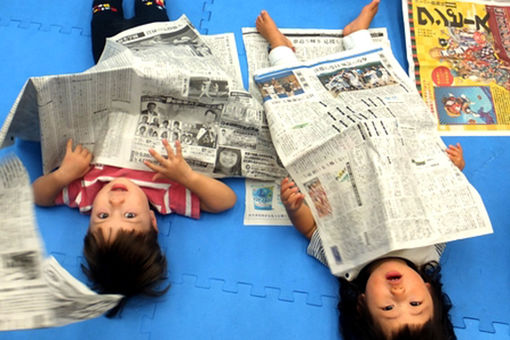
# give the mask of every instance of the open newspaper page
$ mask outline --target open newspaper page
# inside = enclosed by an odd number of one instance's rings
[[[279,198],[279,185],[272,181],[262,182],[255,180],[246,180],[246,197],[244,225],[292,225]],[[342,30],[322,29],[280,29],[289,38],[295,47],[298,60],[306,61],[343,51],[343,37]],[[253,81],[253,75],[256,71],[270,66],[268,56],[270,46],[254,27],[242,28],[245,49],[247,57],[249,74],[249,86],[250,92],[258,101],[262,103],[261,95]],[[390,45],[385,28],[370,29],[371,37],[373,41],[389,47]],[[278,203],[272,203],[270,207],[261,208],[260,203],[269,200],[268,196],[260,197],[266,191],[257,188],[274,188],[276,184],[277,190],[272,197],[278,199]],[[266,189],[268,193],[272,191]]]
[[[403,0],[404,24],[406,28],[409,69],[410,75],[415,77],[417,87],[430,110],[439,118],[439,133],[455,135],[510,135],[510,1],[499,1],[457,0],[442,2],[431,0]]]
[[[351,50],[292,67],[267,69],[255,75],[255,81],[262,95],[274,144],[282,162],[305,196],[316,220],[328,263],[333,274],[340,275],[353,268],[366,263],[393,250],[419,247],[492,232],[491,224],[480,196],[444,153],[446,147],[437,133],[435,120],[413,85],[389,50],[378,48],[369,51]],[[267,87],[273,87],[279,95],[273,95]]]
[[[98,64],[84,73],[66,75],[31,78],[12,110],[7,120],[16,128],[22,120],[26,129],[30,127],[36,140],[39,134],[35,125],[39,122],[44,173],[57,167],[64,155],[66,141],[69,137],[88,148],[95,154],[92,162],[133,169],[148,170],[142,161],[151,157],[147,149],[152,148],[165,155],[161,139],[167,139],[172,143],[179,139],[183,147],[183,155],[194,170],[216,177],[235,176],[265,179],[276,178],[286,171],[277,163],[268,128],[264,121],[263,107],[242,87],[234,40],[224,36],[207,39],[213,49],[204,41],[185,16],[175,21],[150,24],[133,28],[108,39],[104,52]],[[7,141],[16,131],[4,126],[0,132]],[[220,56],[214,56],[213,48]],[[25,118],[31,118],[29,126]]]
[[[2,220],[0,238],[0,299],[2,308],[0,308],[0,330],[36,328],[56,326],[97,317],[117,305],[122,296],[118,295],[99,295],[92,291],[65,271],[54,258],[43,259],[43,244],[36,228],[32,192],[27,173],[20,161],[13,155],[0,160],[0,220]]]

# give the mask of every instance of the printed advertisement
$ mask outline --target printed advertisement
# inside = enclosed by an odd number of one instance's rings
[[[510,2],[411,0],[404,0],[404,19],[407,15],[407,38],[410,75],[415,77],[417,87],[430,110],[437,115],[440,134],[465,135],[509,135],[510,128]]]

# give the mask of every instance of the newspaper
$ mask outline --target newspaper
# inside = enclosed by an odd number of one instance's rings
[[[19,160],[14,156],[8,156],[0,161],[0,220],[2,221],[0,237],[0,299],[2,308],[0,308],[0,331],[8,330],[59,326],[96,317],[116,306],[122,296],[118,295],[99,295],[92,291],[65,271],[53,257],[44,259],[42,242],[37,230],[33,210],[32,191],[26,171]]]
[[[296,56],[299,61],[306,61],[338,52],[343,50],[343,37],[342,30],[323,29],[299,29],[293,28],[280,30],[290,39],[296,50]],[[284,208],[278,202],[271,205],[272,208],[267,210],[258,208],[256,204],[260,198],[255,194],[259,193],[256,188],[270,188],[275,185],[274,181],[260,182],[246,181],[245,187],[246,193],[244,225],[291,225]],[[245,48],[247,57],[249,73],[249,87],[251,95],[262,103],[262,99],[260,93],[254,84],[253,79],[253,75],[256,71],[270,66],[268,56],[270,47],[266,40],[260,35],[254,27],[246,27],[242,29]],[[371,36],[373,41],[385,46],[390,47],[390,42],[385,28],[370,29]],[[277,188],[278,201],[279,199],[279,182]]]
[[[295,66],[262,70],[254,78],[263,98],[268,122],[275,147],[282,162],[303,193],[317,223],[328,263],[333,274],[338,275],[394,250],[420,247],[493,232],[491,224],[481,198],[462,173],[448,158],[444,151],[446,147],[437,133],[436,121],[420,98],[413,83],[407,76],[389,50],[380,47],[369,50],[350,50]],[[278,89],[280,96],[273,96],[266,89],[268,85]]]
[[[296,56],[299,61],[306,61],[343,51],[343,30],[325,29],[306,29],[288,28],[290,29],[279,29],[292,43],[295,48]],[[253,83],[253,74],[258,70],[269,67],[269,60],[268,56],[270,49],[268,42],[260,35],[254,27],[244,27],[242,30],[249,71],[249,87],[251,94],[261,102],[260,92],[256,88]],[[369,30],[373,41],[389,47],[390,43],[387,33],[386,28],[375,28]]]
[[[510,2],[506,1],[455,0],[444,2],[429,0],[403,0],[403,7],[409,65],[409,74],[415,77],[417,87],[430,110],[437,115],[439,122],[438,127],[441,134],[460,135],[510,135]]]
[[[244,225],[265,225],[288,226],[292,225],[280,197],[280,183],[267,181],[246,180],[245,187],[245,206]]]
[[[41,141],[44,174],[59,166],[65,152],[66,140],[70,138],[91,150],[95,157],[92,162],[126,168],[148,170],[142,160],[151,159],[148,149],[153,148],[162,153],[166,153],[160,139],[180,140],[183,146],[183,156],[194,170],[216,177],[237,176],[269,180],[280,176],[286,172],[276,161],[276,155],[264,117],[263,108],[242,86],[237,52],[232,34],[202,39],[186,17],[182,16],[177,21],[154,23],[133,28],[108,39],[105,49],[97,65],[83,73],[31,78],[25,85],[0,132],[0,141],[11,142],[13,135],[26,139]]]

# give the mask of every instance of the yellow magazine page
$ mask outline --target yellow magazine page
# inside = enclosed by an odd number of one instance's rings
[[[407,7],[408,11],[411,53],[413,58],[414,68],[417,87],[426,103],[437,116],[439,125],[437,129],[444,134],[465,134],[469,135],[492,134],[509,135],[510,129],[510,3],[497,3],[474,2],[460,1],[410,0]]]

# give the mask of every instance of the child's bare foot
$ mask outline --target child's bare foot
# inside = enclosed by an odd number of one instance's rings
[[[343,31],[343,35],[346,36],[356,31],[369,28],[370,24],[377,12],[380,0],[372,0],[372,2],[364,7],[360,13],[359,16],[346,26]]]
[[[257,30],[269,43],[272,49],[279,46],[286,46],[294,50],[293,46],[289,39],[282,34],[277,27],[275,23],[266,10],[262,10],[256,20],[256,26]]]

